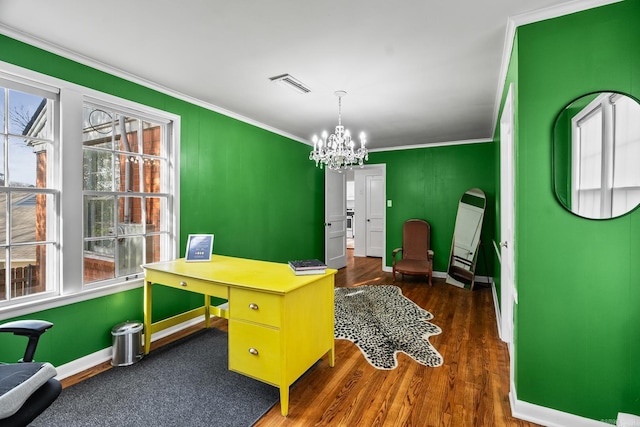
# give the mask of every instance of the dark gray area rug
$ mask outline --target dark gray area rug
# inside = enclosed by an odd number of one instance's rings
[[[405,297],[399,287],[391,285],[365,285],[352,288],[335,288],[335,338],[349,340],[358,346],[368,362],[378,369],[388,370],[397,368],[397,352],[403,352],[421,364],[432,367],[437,367],[443,365],[443,358],[429,342],[429,337],[442,333],[441,328],[429,322],[434,316]]]
[[[200,331],[188,337],[153,351],[135,365],[114,368],[63,390],[61,396],[30,426],[43,427],[155,426],[204,426],[243,427],[251,426],[279,400],[279,389],[228,370],[228,356],[227,333],[213,328]]]

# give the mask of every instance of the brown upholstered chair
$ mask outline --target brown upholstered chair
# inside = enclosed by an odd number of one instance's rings
[[[412,275],[424,275],[428,276],[428,283],[432,287],[433,261],[434,252],[430,248],[430,226],[428,222],[420,219],[409,219],[403,225],[403,231],[402,248],[397,248],[392,252],[393,264],[393,282],[395,283],[396,273]],[[401,259],[397,259],[399,252],[403,253]]]

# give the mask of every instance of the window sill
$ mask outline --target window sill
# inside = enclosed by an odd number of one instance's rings
[[[130,280],[111,286],[84,290],[84,291],[66,295],[57,295],[46,298],[23,302],[4,307],[0,307],[0,321],[20,316],[24,316],[46,310],[105,296],[134,289],[144,286],[144,277],[138,279]]]

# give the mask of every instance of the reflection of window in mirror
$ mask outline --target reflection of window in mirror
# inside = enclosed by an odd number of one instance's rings
[[[607,218],[619,216],[634,208],[640,200],[640,176],[637,165],[633,164],[634,160],[640,158],[640,122],[631,118],[640,114],[640,105],[632,99],[616,93],[601,93],[572,118],[573,169],[571,190],[572,210],[580,216],[592,218]]]

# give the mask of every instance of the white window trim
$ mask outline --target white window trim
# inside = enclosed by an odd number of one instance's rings
[[[60,174],[54,178],[54,187],[60,188],[61,181],[64,185],[64,195],[61,195],[58,214],[62,219],[60,228],[61,238],[60,259],[57,277],[60,288],[59,294],[50,296],[44,295],[36,300],[25,300],[0,308],[0,320],[20,316],[137,288],[143,286],[144,278],[126,281],[106,287],[89,288],[83,287],[83,240],[82,227],[76,227],[83,222],[82,205],[82,161],[82,115],[83,101],[95,101],[112,104],[119,109],[136,111],[165,122],[170,120],[173,124],[170,131],[169,179],[173,190],[172,242],[173,258],[179,255],[180,194],[179,167],[181,117],[178,115],[150,107],[17,66],[0,60],[0,74],[3,78],[27,85],[52,91],[59,91],[61,120],[59,139],[63,145],[77,147],[75,150],[60,151],[61,155],[56,161],[60,162]]]

